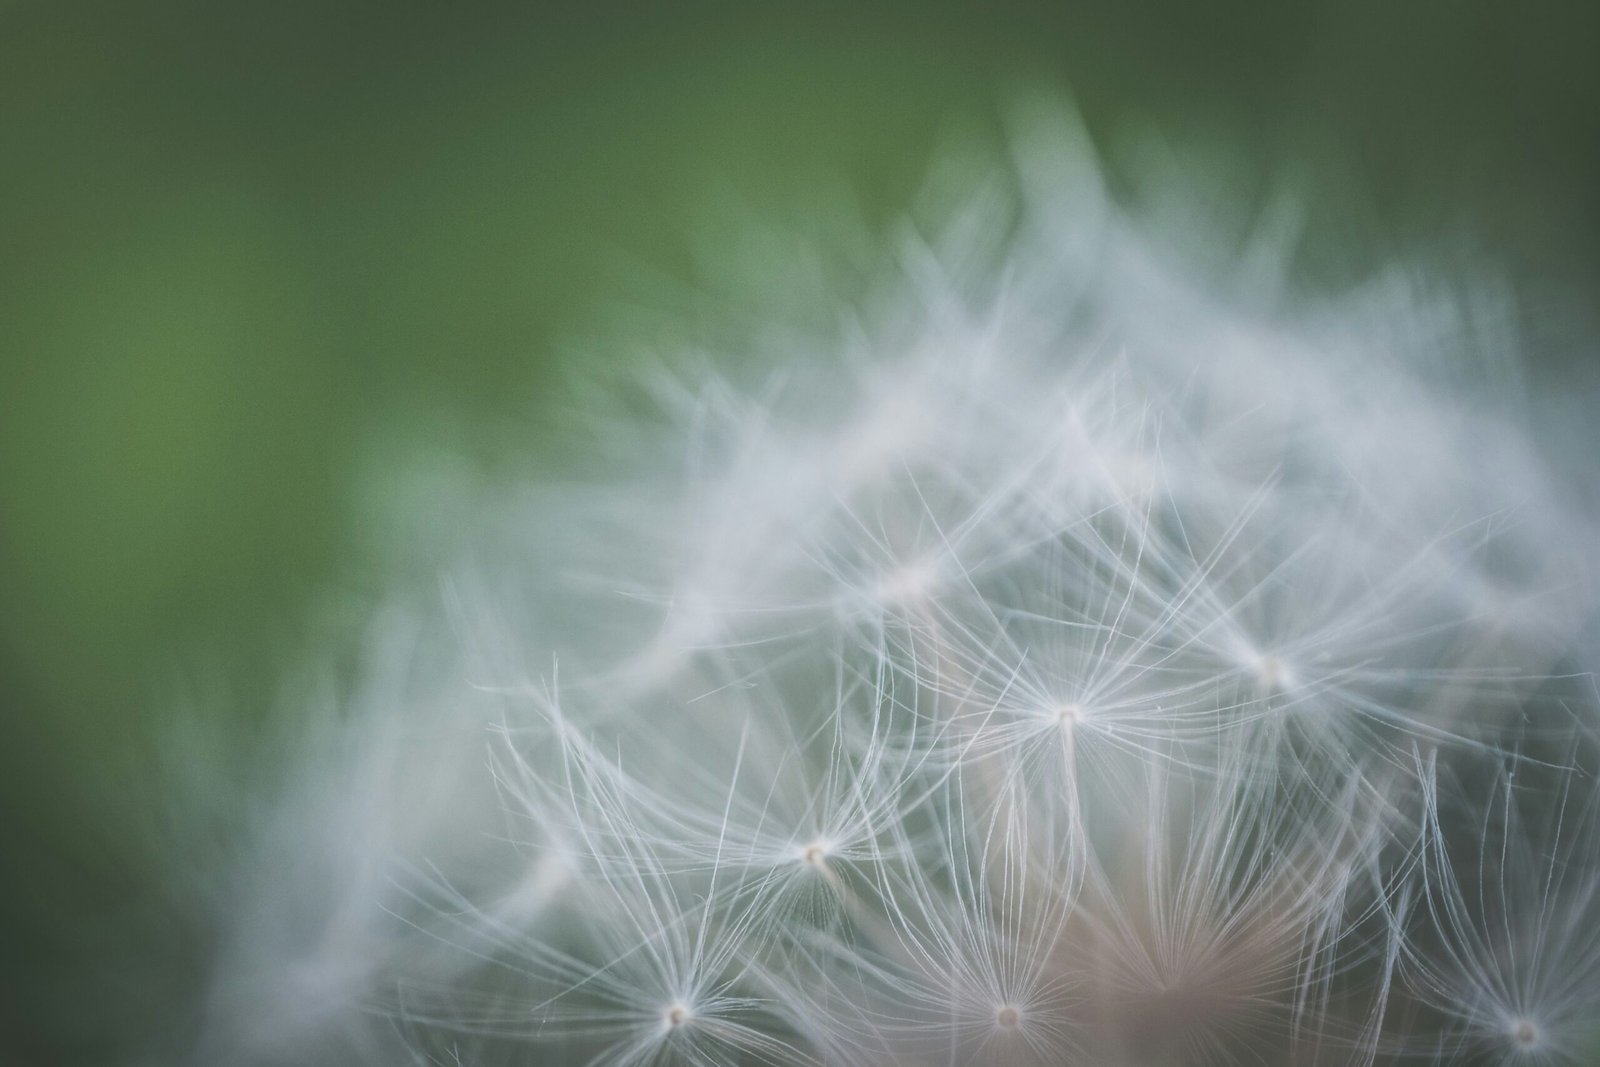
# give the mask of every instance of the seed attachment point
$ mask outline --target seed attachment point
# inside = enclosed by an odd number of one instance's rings
[[[1263,654],[1256,658],[1254,667],[1258,684],[1264,694],[1280,693],[1290,688],[1294,682],[1294,674],[1289,664],[1279,656],[1271,654]]]

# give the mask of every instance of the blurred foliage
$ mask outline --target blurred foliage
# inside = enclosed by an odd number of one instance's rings
[[[150,803],[152,729],[187,692],[181,711],[249,721],[272,706],[275,678],[310,647],[349,638],[353,624],[327,607],[370,577],[366,531],[350,511],[352,459],[376,429],[394,449],[443,433],[466,452],[493,456],[497,432],[521,426],[537,450],[556,347],[617,298],[620,262],[689,280],[696,246],[692,218],[732,195],[753,211],[795,214],[822,187],[844,186],[872,225],[900,209],[951,130],[993,128],[996,104],[1017,80],[1069,88],[1105,144],[1143,128],[1208,145],[1264,175],[1289,160],[1370,213],[1365,229],[1422,239],[1465,218],[1518,275],[1588,285],[1600,260],[1600,31],[1587,3],[1333,2],[882,4],[553,4],[13,0],[0,5],[0,668],[4,878],[3,973],[28,982],[0,1005],[0,1040],[29,1063],[108,1054],[117,1039],[89,1026],[77,976],[124,938],[143,946],[157,972],[164,927],[149,915],[140,826]],[[1577,366],[1585,339],[1551,350],[1555,374]],[[141,1024],[135,998],[117,1025]]]

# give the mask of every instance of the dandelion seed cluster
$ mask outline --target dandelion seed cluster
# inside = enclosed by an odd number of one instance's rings
[[[751,331],[742,367],[682,359],[637,378],[651,416],[587,411],[600,474],[503,494],[444,583],[446,608],[384,614],[349,709],[312,730],[291,783],[258,812],[210,898],[226,923],[198,1038],[202,1062],[650,1065],[1600,1063],[1600,792],[1594,785],[1595,528],[1537,449],[1515,383],[1506,308],[1393,271],[1324,301],[1286,295],[1282,234],[1263,234],[1237,259],[1238,285],[1165,255],[1110,198],[1073,123],[1042,111],[1019,121],[1013,158],[903,235],[829,329]]]

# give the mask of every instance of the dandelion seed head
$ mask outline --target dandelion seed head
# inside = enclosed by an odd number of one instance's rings
[[[891,245],[870,293],[825,317],[849,328],[801,338],[733,308],[753,355],[722,374],[697,363],[645,375],[660,420],[583,411],[621,467],[488,530],[460,565],[514,609],[454,630],[471,668],[369,671],[356,682],[359,712],[274,815],[259,819],[264,847],[233,876],[218,1000],[220,1063],[241,1047],[304,1063],[278,1019],[307,1017],[306,1031],[368,1034],[382,989],[392,1018],[455,1053],[457,1038],[485,1041],[484,1062],[711,1064],[1374,1062],[1380,1050],[1471,1045],[1540,1062],[1582,1046],[1574,1033],[1600,1000],[1595,848],[1509,841],[1457,852],[1456,842],[1497,824],[1470,789],[1440,790],[1431,768],[1509,750],[1511,725],[1547,740],[1552,717],[1595,732],[1593,677],[1566,668],[1575,621],[1596,617],[1591,528],[1544,504],[1539,462],[1513,425],[1465,449],[1463,388],[1428,367],[1453,360],[1456,312],[1389,280],[1324,306],[1278,285],[1236,307],[1112,203],[1072,116],[1032,113],[1018,149],[930,231],[920,224]],[[471,704],[459,752],[432,743],[437,708]],[[490,772],[470,813],[455,783],[478,769],[490,717]],[[1597,820],[1598,800],[1560,824],[1566,836]],[[372,1056],[327,1062],[451,1062],[447,1057]],[[391,640],[389,659],[408,668],[412,648]],[[1528,765],[1570,769],[1560,752]],[[1424,817],[1395,813],[1421,794]]]

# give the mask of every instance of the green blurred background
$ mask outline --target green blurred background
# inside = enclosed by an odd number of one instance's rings
[[[1358,269],[1369,238],[1424,243],[1463,227],[1523,285],[1594,313],[1600,230],[1600,28],[1588,3],[1479,4],[1461,0],[979,4],[540,4],[8,0],[0,4],[0,963],[0,1062],[104,1062],[162,1020],[190,950],[148,870],[160,723],[177,715],[207,714],[242,732],[272,711],[276,679],[307,650],[352,641],[360,622],[336,610],[377,580],[384,533],[358,505],[357,458],[381,468],[441,444],[491,462],[519,432],[528,455],[550,446],[548,396],[558,349],[626,295],[623,279],[643,269],[692,283],[697,219],[730,198],[752,213],[801,219],[822,190],[844,190],[876,226],[907,204],[936,149],[957,132],[992,133],[1006,92],[1018,83],[1069,88],[1107,152],[1144,130],[1228,161],[1246,187],[1287,170],[1309,186],[1330,232],[1351,220],[1347,255]],[[1553,330],[1536,373],[1591,383],[1584,330]],[[144,962],[148,987],[101,982],[130,959]]]

